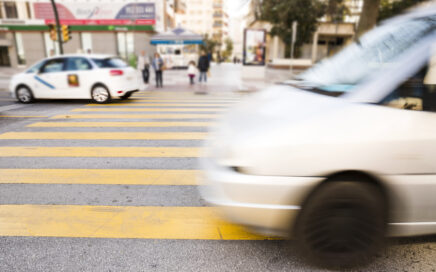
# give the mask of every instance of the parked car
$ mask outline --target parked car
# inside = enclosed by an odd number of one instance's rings
[[[261,234],[297,238],[302,255],[325,266],[351,266],[369,261],[383,244],[385,236],[408,236],[436,234],[436,6],[427,6],[388,21],[368,33],[333,57],[318,64],[295,79],[259,92],[246,99],[226,114],[211,134],[202,163],[203,170],[201,192],[204,199],[220,208],[225,216],[232,221],[244,225]]]
[[[9,89],[11,93],[19,102],[26,103],[32,102],[36,99],[91,99],[97,103],[105,103],[116,97],[126,99],[130,97],[132,93],[138,91],[141,85],[140,77],[137,71],[128,65],[122,60],[116,57],[108,55],[90,54],[78,54],[76,55],[64,55],[47,58],[39,62],[23,72],[13,76],[11,80]]]

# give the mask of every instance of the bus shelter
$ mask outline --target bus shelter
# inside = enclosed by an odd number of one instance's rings
[[[170,68],[186,68],[191,60],[197,62],[199,55],[199,45],[203,44],[203,37],[200,35],[179,27],[172,30],[154,35],[151,39],[150,44],[157,46],[157,51],[161,56],[164,60],[167,67]]]

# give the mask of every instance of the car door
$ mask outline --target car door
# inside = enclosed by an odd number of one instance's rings
[[[48,59],[45,63],[34,76],[35,87],[34,91],[37,98],[63,98],[63,92],[66,87],[66,81],[62,80],[62,76],[64,72],[64,65],[65,61],[64,58],[55,58],[53,59]]]
[[[67,57],[65,64],[65,71],[64,80],[66,81],[67,87],[65,91],[65,97],[68,98],[83,99],[90,98],[90,92],[92,83],[95,81],[95,74],[93,68],[91,64],[86,58],[82,57]]]
[[[397,85],[379,104],[398,109],[398,116],[402,116],[401,121],[396,124],[386,124],[403,128],[402,136],[395,138],[404,140],[397,143],[391,140],[391,144],[396,146],[392,153],[392,160],[397,162],[398,168],[397,174],[386,176],[398,197],[402,200],[400,204],[401,208],[396,211],[397,225],[402,227],[415,225],[415,230],[420,227],[423,234],[436,230],[436,112],[436,51],[428,47],[421,64],[417,66],[410,62],[401,69],[406,70],[413,66],[407,77],[400,79]]]

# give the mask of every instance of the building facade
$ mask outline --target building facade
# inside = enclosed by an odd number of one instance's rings
[[[215,40],[223,44],[226,38],[229,37],[228,22],[228,16],[224,8],[224,0],[184,0],[186,8],[185,13],[177,15],[176,20],[177,25],[201,35],[206,35],[210,38]]]
[[[71,39],[63,44],[64,53],[74,53],[87,52],[117,55],[129,61],[143,49],[151,55],[156,49],[150,45],[150,39],[153,34],[174,27],[174,21],[171,15],[175,0],[139,0],[135,1],[119,0],[104,1],[96,0],[55,0],[61,25],[68,25],[71,31]],[[19,1],[1,0],[0,5],[0,67],[24,67],[30,65],[43,58],[60,53],[59,43],[50,38],[48,25],[54,23],[54,16],[53,9],[49,0],[39,0]]]

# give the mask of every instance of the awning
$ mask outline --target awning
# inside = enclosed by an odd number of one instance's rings
[[[152,45],[165,44],[203,44],[203,37],[200,35],[182,28],[176,28],[172,30],[162,33],[157,34],[152,37],[150,42]]]

